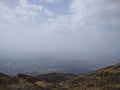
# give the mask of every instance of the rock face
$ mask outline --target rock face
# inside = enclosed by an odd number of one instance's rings
[[[33,76],[23,74],[19,74],[15,77],[12,77],[2,73],[0,73],[0,90],[120,90],[120,64],[116,64],[118,65],[107,66],[109,67],[104,68],[88,74],[84,75],[79,75],[79,76],[72,74],[53,73],[46,74],[45,75]]]

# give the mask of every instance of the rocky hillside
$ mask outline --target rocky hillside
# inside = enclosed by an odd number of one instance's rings
[[[84,75],[80,75],[78,76],[73,74],[69,74],[53,73],[42,75],[37,76],[33,76],[22,74],[18,74],[17,76],[13,77],[6,75],[2,73],[0,73],[0,90],[120,90],[120,64],[115,65],[109,66],[107,67],[94,72]]]

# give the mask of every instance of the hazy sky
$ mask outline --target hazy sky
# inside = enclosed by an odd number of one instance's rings
[[[47,54],[54,53],[72,53],[88,55],[101,55],[116,56],[120,56],[120,0],[0,0],[0,55],[5,55],[30,54],[49,53]]]

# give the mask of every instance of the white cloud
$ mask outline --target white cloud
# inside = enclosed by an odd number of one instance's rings
[[[44,12],[49,15],[52,16],[56,13],[50,11],[46,9],[45,8]]]
[[[120,15],[119,7],[120,2],[115,2],[111,0],[100,0],[102,1],[94,0],[73,0],[70,5],[70,8],[71,14],[67,15],[58,15],[53,17],[55,18],[48,17],[47,20],[41,23],[41,19],[38,19],[36,24],[32,26],[33,22],[29,22],[31,18],[26,22],[28,23],[18,28],[21,29],[22,27],[23,32],[20,31],[16,32],[16,28],[12,31],[17,33],[13,34],[11,34],[12,38],[9,35],[9,41],[12,41],[14,47],[14,44],[15,46],[17,41],[17,46],[21,48],[18,48],[15,50],[20,49],[25,46],[25,50],[49,52],[77,52],[81,53],[102,54],[108,54],[115,55],[120,54],[120,47],[119,49],[120,43],[119,44],[120,34],[120,30],[119,32],[120,26]],[[4,12],[2,16],[6,13],[7,17],[9,17],[9,14],[7,12],[8,9],[11,14],[10,16],[15,15],[16,18],[16,14],[13,13],[18,13],[19,15],[31,17],[31,16],[38,16],[44,12],[48,15],[52,15],[54,14],[44,9],[44,7],[38,6],[32,4],[32,5],[25,1],[21,1],[20,5],[16,8],[14,9],[3,6],[0,6],[1,7],[5,9],[0,9],[0,11]],[[18,42],[15,37],[20,41],[20,43]],[[22,44],[23,42],[23,46],[18,46]],[[18,32],[22,33],[24,34],[19,34]],[[18,21],[16,20],[16,22],[20,22]],[[14,36],[15,39],[13,39]],[[22,39],[19,38],[23,37],[22,38]],[[12,49],[15,47],[11,48]]]
[[[120,35],[119,37],[120,31],[118,31],[120,27],[119,28],[120,22],[120,17],[118,13],[120,13],[119,8],[117,7],[119,7],[118,3],[120,3],[120,2],[109,4],[112,3],[106,0],[99,1],[95,0],[73,0],[71,4],[70,5],[70,9],[72,13],[71,15],[63,15],[51,20],[43,25],[42,27],[38,28],[38,30],[42,28],[42,30],[47,30],[49,34],[52,33],[54,34],[51,36],[52,38],[50,40],[56,41],[56,46],[58,46],[53,48],[57,48],[59,46],[62,48],[58,50],[74,51],[84,53],[84,52],[87,53],[97,53],[112,54],[116,54],[120,53],[118,50],[120,50],[119,45],[120,45],[119,41]],[[107,10],[109,9],[107,8],[111,8],[112,6],[112,9]],[[116,8],[113,8],[114,6]],[[54,39],[57,38],[59,39]],[[53,38],[52,36],[54,36]]]
[[[44,15],[52,16],[54,13],[48,10],[41,5],[31,4],[27,1],[29,0],[18,0],[18,1],[17,5],[14,5],[14,7],[11,7],[6,4],[11,2],[6,1],[2,2],[4,1],[0,1],[0,13],[1,11],[0,16],[1,16],[0,19],[6,19],[7,21],[11,20],[12,21],[17,19],[18,21],[18,19],[21,20],[33,18],[38,17],[42,17]]]
[[[120,11],[119,12],[120,5],[120,1],[116,0],[117,1],[110,0],[112,1],[106,0],[99,0],[101,1],[95,0],[73,0],[70,6],[71,13],[72,11],[73,13],[73,21],[77,23],[82,23],[86,24],[86,27],[89,23],[89,26],[95,26],[93,27],[100,26],[97,28],[101,28],[105,29],[103,27],[108,25],[109,28],[110,25],[110,21],[111,23],[114,19],[115,18],[119,20],[120,20],[120,15],[119,17]]]
[[[41,2],[42,1],[43,2],[52,3],[56,3],[60,2],[60,0],[38,0]]]
[[[19,2],[19,6],[15,8],[15,14],[21,15],[26,17],[30,17],[39,16],[40,13],[43,9],[43,7],[39,5],[40,6],[36,5],[29,4],[27,0],[20,0]]]

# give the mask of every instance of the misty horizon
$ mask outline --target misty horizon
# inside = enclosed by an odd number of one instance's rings
[[[0,66],[0,71],[7,72],[11,70],[15,73],[20,71],[26,72],[31,66],[33,67],[32,71],[36,71],[37,73],[55,71],[61,72],[63,71],[65,72],[78,73],[76,72],[83,73],[78,70],[83,68],[83,71],[87,72],[95,70],[102,67],[120,62],[120,9],[119,11],[120,5],[120,0],[62,0],[6,0],[0,0],[0,62],[1,68]],[[21,67],[19,66],[24,62],[26,64]],[[42,62],[43,64],[43,69],[39,71],[40,68],[42,68]],[[65,71],[61,68],[65,66]],[[8,70],[10,66],[13,69]]]

